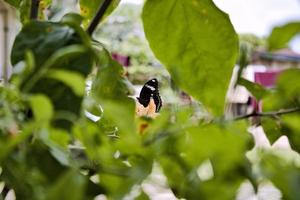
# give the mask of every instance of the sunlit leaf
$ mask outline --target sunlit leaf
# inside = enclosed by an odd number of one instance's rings
[[[217,8],[211,0],[199,0],[189,1],[181,0],[177,1],[169,0],[152,0],[146,2],[143,11],[143,17],[144,29],[151,48],[157,57],[167,68],[176,84],[182,89],[209,107],[214,114],[221,114],[223,110],[225,96],[232,70],[238,54],[238,38],[227,15]]]
[[[94,1],[86,0],[80,0],[80,14],[85,17],[85,22],[86,26],[87,24],[95,15],[97,11],[100,7],[104,1],[105,0],[92,0]],[[120,1],[121,0],[112,0],[111,4],[110,5],[106,11],[105,16],[109,15],[118,5]]]
[[[46,96],[42,95],[35,95],[30,97],[30,101],[31,107],[32,108],[35,120],[41,122],[49,121],[53,116],[53,106],[50,100]]]
[[[272,32],[268,39],[268,46],[269,50],[274,50],[283,48],[287,47],[289,41],[298,34],[300,33],[300,22],[291,22],[281,26],[275,27]]]

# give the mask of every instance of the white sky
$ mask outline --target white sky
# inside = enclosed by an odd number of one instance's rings
[[[300,0],[213,0],[219,8],[228,13],[235,28],[238,33],[253,33],[260,36],[264,36],[268,34],[273,26],[282,24],[285,22],[293,20],[300,20]],[[125,3],[127,2],[132,3],[142,3],[144,0],[123,0],[120,2]]]
[[[292,21],[300,20],[300,0],[214,0],[215,4],[222,10],[229,14],[231,20],[235,29],[239,33],[253,33],[259,36],[267,36],[270,32],[274,26],[283,24],[287,22]],[[300,51],[300,37],[297,37],[292,44],[293,49]],[[138,4],[143,3],[143,0],[122,0],[121,3],[136,3]]]

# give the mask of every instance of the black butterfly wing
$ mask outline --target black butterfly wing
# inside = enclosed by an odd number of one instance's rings
[[[145,107],[147,107],[149,105],[150,99],[152,95],[152,91],[144,85],[142,89],[138,98],[137,98],[140,104],[141,104]]]
[[[154,102],[156,106],[156,112],[159,112],[161,108],[162,104],[161,98],[158,91],[153,95]]]
[[[145,84],[142,89],[138,98],[137,98],[140,104],[141,104],[145,107],[147,107],[149,105],[151,97],[152,97],[156,106],[156,111],[157,113],[160,109],[162,104],[161,101],[161,99],[159,93],[158,87],[158,83],[157,79],[152,79],[145,83]]]

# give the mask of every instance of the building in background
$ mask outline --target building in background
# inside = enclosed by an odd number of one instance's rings
[[[19,29],[19,26],[16,14],[16,11],[9,5],[3,1],[0,1],[0,81],[5,83],[8,79],[11,73],[11,69],[10,56],[11,48],[16,35]]]
[[[297,67],[295,68],[300,68],[300,54],[289,49],[283,49],[271,53],[261,50],[257,50],[252,53],[249,65],[243,70],[242,77],[252,82],[257,83],[261,85],[267,89],[271,89],[275,87],[276,82],[277,78],[281,72],[287,69]],[[247,89],[243,86],[239,85],[235,86],[237,79],[239,66],[236,66],[233,71],[231,80],[227,94],[226,116],[230,118],[248,114],[255,112],[262,112],[262,104],[255,99]]]

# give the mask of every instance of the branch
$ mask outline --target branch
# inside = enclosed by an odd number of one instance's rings
[[[97,11],[96,15],[95,16],[92,20],[87,30],[88,34],[91,36],[95,30],[97,26],[102,18],[104,16],[105,12],[109,6],[112,1],[113,0],[104,0],[104,2],[102,3]]]
[[[233,120],[237,120],[246,119],[250,117],[276,117],[282,115],[296,112],[300,111],[300,107],[296,107],[296,108],[283,109],[283,110],[267,112],[262,112],[256,113],[256,112],[240,116],[239,116],[235,118],[233,118]]]
[[[30,18],[32,20],[36,20],[38,16],[38,13],[40,0],[32,0],[31,3]]]

